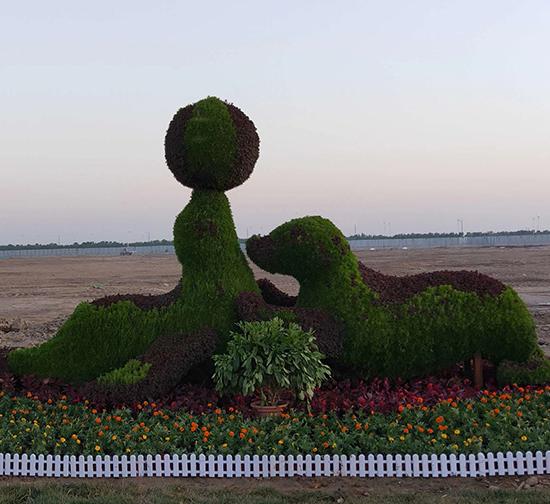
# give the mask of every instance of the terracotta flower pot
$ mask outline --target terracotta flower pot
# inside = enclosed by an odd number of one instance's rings
[[[288,403],[283,403],[276,405],[261,405],[260,401],[255,401],[251,403],[251,408],[256,412],[257,416],[262,417],[277,416],[281,414],[285,409],[288,405]]]

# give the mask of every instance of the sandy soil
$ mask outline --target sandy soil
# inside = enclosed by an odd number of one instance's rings
[[[171,290],[182,272],[175,256],[130,256],[126,257],[57,257],[0,259],[0,319],[5,318],[16,330],[0,333],[0,346],[29,346],[48,339],[79,302],[117,293],[160,293]],[[527,304],[535,317],[540,341],[546,353],[550,355],[550,247],[532,247],[528,248],[487,248],[360,251],[357,256],[366,264],[385,273],[403,275],[441,269],[473,269],[491,275],[516,288]],[[254,267],[255,276],[270,278],[281,288],[290,293],[298,292],[298,283],[291,278],[278,275],[270,275]]]

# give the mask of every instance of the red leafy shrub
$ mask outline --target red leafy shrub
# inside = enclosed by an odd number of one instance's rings
[[[387,379],[375,379],[368,383],[361,381],[354,382],[349,380],[334,382],[316,391],[311,404],[312,410],[317,413],[334,412],[345,412],[351,410],[383,413],[398,410],[403,407],[434,404],[443,400],[467,398],[475,396],[480,392],[466,379],[427,377],[420,380],[416,380],[406,383],[395,384]]]
[[[152,365],[145,378],[137,383],[129,384],[109,384],[93,381],[83,386],[79,393],[97,404],[107,405],[126,404],[138,401],[145,397],[150,398],[160,398],[170,393],[194,367],[210,362],[218,341],[216,333],[208,328],[189,334],[165,335],[157,338],[139,360]]]
[[[258,293],[245,292],[238,295],[236,300],[237,312],[241,320],[248,321],[254,321],[267,320],[276,317],[299,324],[306,331],[313,331],[319,349],[328,359],[331,365],[341,355],[343,348],[344,331],[342,324],[322,310],[269,305]]]
[[[405,276],[397,276],[385,275],[364,265],[363,263],[359,262],[360,273],[364,282],[369,288],[378,293],[383,304],[392,304],[403,303],[414,296],[430,287],[449,285],[459,291],[475,293],[480,296],[488,295],[495,297],[502,293],[506,287],[501,281],[475,271],[438,271]]]
[[[290,307],[294,306],[298,297],[289,295],[279,289],[268,279],[263,278],[256,281],[261,291],[262,296],[266,303],[277,306]]]
[[[182,288],[180,280],[176,286],[176,287],[167,293],[156,295],[127,294],[119,295],[112,295],[97,299],[91,302],[92,305],[105,308],[122,301],[130,301],[142,310],[148,310],[161,308],[169,306],[175,302],[180,296]]]

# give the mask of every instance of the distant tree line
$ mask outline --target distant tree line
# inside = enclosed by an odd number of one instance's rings
[[[469,237],[490,236],[538,235],[545,235],[550,234],[550,230],[543,230],[539,231],[529,230],[519,230],[515,231],[505,231],[469,232],[462,234],[456,232],[444,233],[416,233],[396,234],[391,236],[379,234],[377,235],[364,233],[347,236],[347,240],[392,239],[429,238],[457,238],[463,236]],[[25,244],[27,245],[16,244],[0,245],[0,250],[28,250],[51,249],[98,248],[111,248],[130,247],[153,246],[172,246],[174,241],[162,239],[164,240],[158,240],[131,242],[105,241],[95,242],[91,241],[62,245],[54,243],[42,244]],[[239,243],[245,243],[246,239],[240,238]]]
[[[468,237],[495,236],[535,235],[545,235],[550,234],[550,230],[535,231],[533,230],[519,230],[515,231],[500,231],[496,232],[492,231],[483,232],[479,231],[471,232],[467,232],[463,234],[455,232],[443,233],[403,233],[389,236],[387,235],[357,234],[346,237],[350,240],[389,239],[400,239],[423,238],[458,238],[463,236]]]
[[[25,250],[54,249],[95,248],[112,248],[129,247],[152,246],[168,246],[173,245],[173,241],[166,240],[161,240],[144,241],[134,242],[103,241],[97,242],[89,241],[85,242],[62,245],[54,243],[42,244],[30,244],[24,245],[16,244],[0,245],[0,250]]]

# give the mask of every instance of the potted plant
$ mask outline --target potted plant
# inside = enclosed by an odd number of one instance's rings
[[[231,338],[227,346],[226,353],[214,356],[215,372],[213,377],[218,391],[222,393],[239,393],[243,395],[256,395],[257,399],[251,405],[261,417],[280,414],[287,405],[282,399],[282,393],[291,392],[297,399],[309,402],[315,389],[330,376],[330,368],[322,362],[323,356],[319,351],[312,331],[303,331],[299,325],[292,323],[286,324],[279,317],[268,321],[242,322],[238,325],[239,331],[231,333]]]

